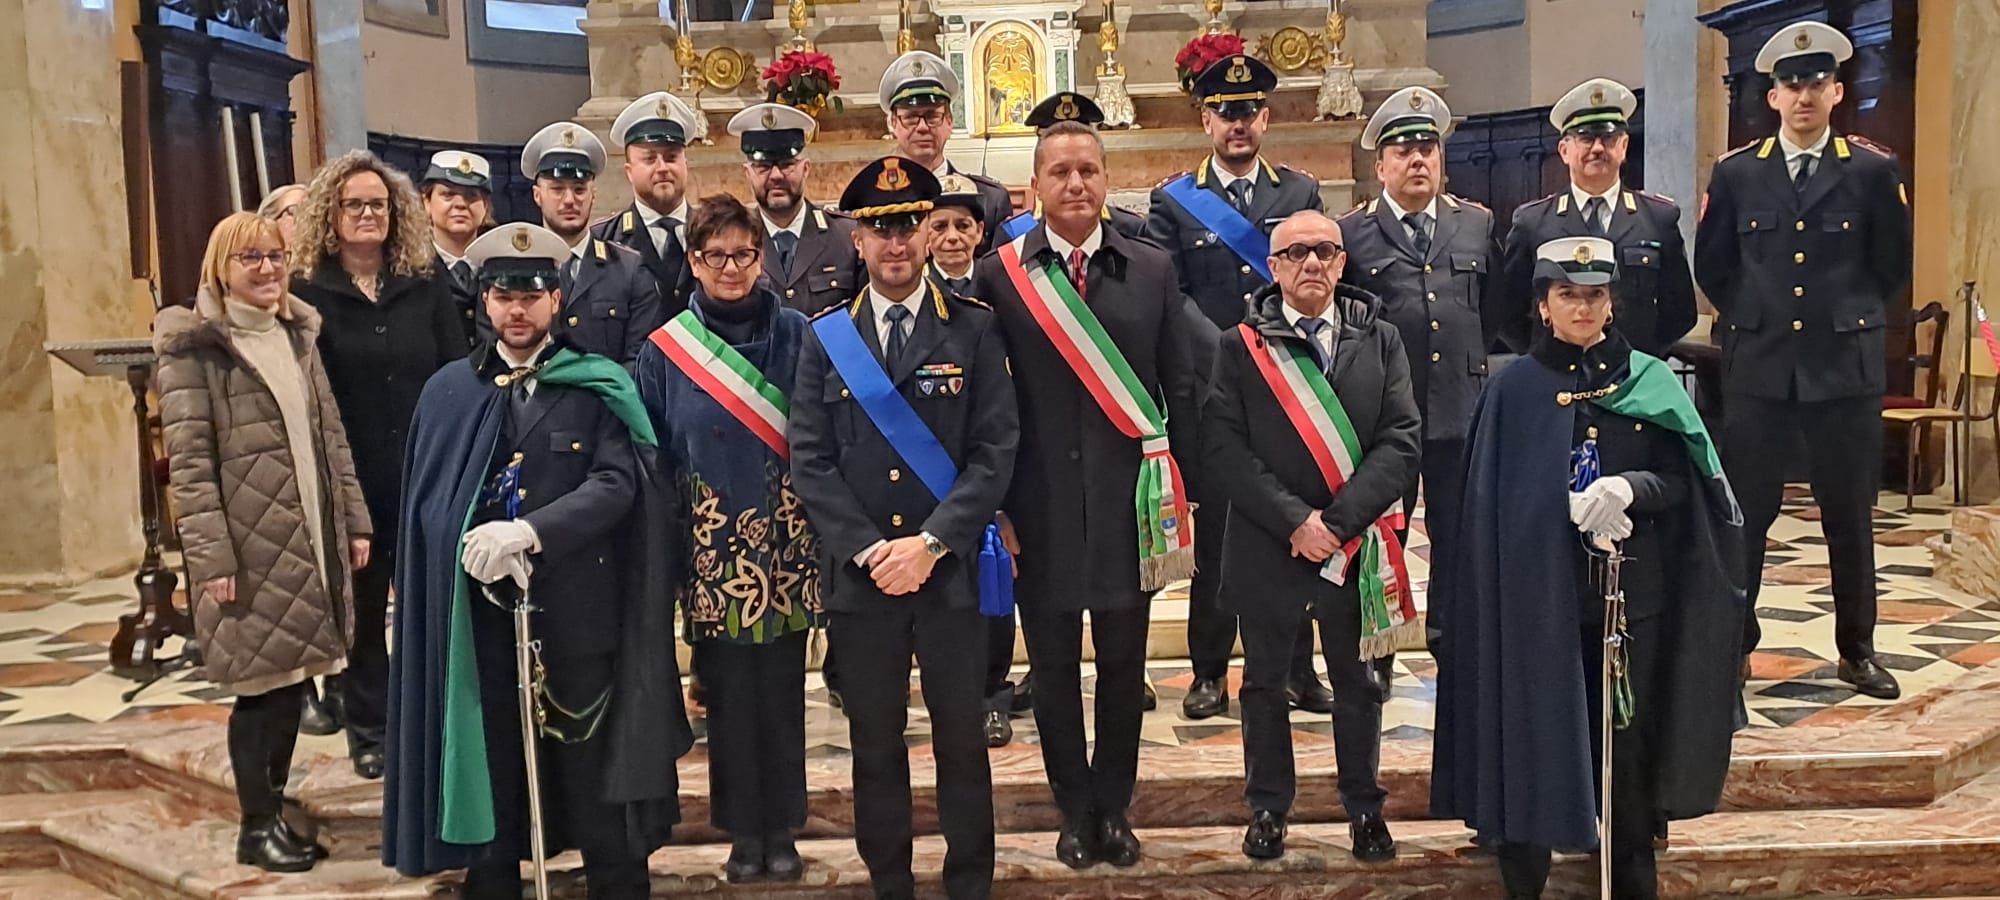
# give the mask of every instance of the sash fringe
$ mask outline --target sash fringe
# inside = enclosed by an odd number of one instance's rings
[[[1195,569],[1195,559],[1192,546],[1178,548],[1163,555],[1145,558],[1140,561],[1141,589],[1149,593],[1161,590],[1171,583],[1189,579],[1193,576]]]
[[[1402,646],[1422,646],[1423,634],[1422,619],[1414,618],[1402,623],[1361,638],[1359,642],[1360,659],[1373,660],[1389,657]]]

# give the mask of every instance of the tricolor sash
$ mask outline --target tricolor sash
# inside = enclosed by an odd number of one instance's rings
[[[709,330],[689,308],[652,333],[648,338],[686,375],[715,399],[724,409],[786,461],[790,460],[787,433],[789,403],[784,393],[770,383],[759,369],[727,342]]]
[[[1184,174],[1165,185],[1162,190],[1234,252],[1241,260],[1266,281],[1273,280],[1268,264],[1270,253],[1269,236],[1246,218],[1233,206],[1212,192],[1196,185],[1193,174]]]
[[[1336,394],[1312,357],[1285,344],[1260,337],[1250,325],[1239,326],[1251,358],[1313,458],[1329,488],[1336,494],[1352,475],[1363,453],[1360,441]],[[1400,641],[1417,637],[1419,627],[1403,547],[1395,532],[1405,526],[1405,512],[1399,499],[1367,528],[1336,551],[1321,568],[1321,577],[1335,584],[1344,584],[1349,562],[1358,559],[1362,633],[1358,648],[1362,659],[1378,659],[1391,655]]]
[[[948,495],[959,473],[947,450],[890,381],[885,370],[865,343],[852,316],[838,309],[818,317],[811,324],[836,372],[840,374],[852,398],[938,503]],[[989,616],[1009,616],[1014,612],[1012,560],[1000,539],[997,525],[989,523],[983,533],[977,561],[980,612]]]
[[[1079,296],[1060,265],[1049,260],[1030,270],[1019,255],[1025,236],[998,247],[998,254],[1013,285],[1038,325],[1110,421],[1123,435],[1141,441],[1142,458],[1135,494],[1141,588],[1152,592],[1193,574],[1193,523],[1181,474],[1171,454],[1164,416],[1100,321]]]

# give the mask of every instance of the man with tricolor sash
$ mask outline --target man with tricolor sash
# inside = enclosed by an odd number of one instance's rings
[[[1297,211],[1324,209],[1315,177],[1264,161],[1260,145],[1271,120],[1267,99],[1278,78],[1265,63],[1247,55],[1218,60],[1195,79],[1193,92],[1201,101],[1200,121],[1213,144],[1213,153],[1197,169],[1168,178],[1152,191],[1146,226],[1148,239],[1172,253],[1180,288],[1218,329],[1231,329],[1246,316],[1253,294],[1272,282],[1268,263],[1271,230]],[[1228,711],[1227,674],[1238,625],[1224,607],[1220,577],[1224,504],[1199,495],[1202,505],[1195,515],[1211,539],[1197,545],[1198,564],[1191,588],[1187,630],[1193,680],[1181,706],[1187,718],[1204,719]],[[1302,628],[1294,652],[1289,701],[1300,709],[1325,714],[1333,701],[1311,666],[1311,631]],[[1206,472],[1191,472],[1198,490],[1206,487]]]
[[[1064,90],[1049,96],[1036,105],[1023,120],[1023,124],[1040,132],[1058,122],[1072,121],[1095,128],[1101,127],[1106,117],[1099,106],[1087,96]],[[1126,237],[1146,239],[1146,218],[1114,204],[1106,203],[1099,217]],[[1011,240],[1025,234],[1040,223],[1040,203],[1036,203],[994,227],[999,231],[999,240]]]
[[[792,479],[818,536],[831,647],[839,654],[852,749],[856,843],[878,898],[914,898],[910,770],[905,740],[910,660],[915,655],[932,731],[939,827],[947,842],[942,881],[952,900],[982,900],[991,893],[995,846],[990,773],[982,729],[988,616],[1011,613],[1012,567],[994,522],[1014,468],[1020,426],[1004,337],[994,312],[982,303],[942,291],[924,274],[929,234],[921,225],[939,193],[939,180],[918,161],[891,156],[865,165],[842,195],[841,207],[856,219],[855,244],[868,272],[868,284],[851,302],[822,311],[806,329],[789,419]]]
[[[1256,295],[1256,307],[1223,339],[1202,429],[1212,488],[1228,509],[1220,575],[1230,584],[1225,607],[1239,618],[1245,658],[1241,696],[1246,788],[1252,819],[1241,849],[1252,859],[1283,855],[1287,816],[1297,790],[1285,693],[1302,616],[1318,625],[1335,700],[1332,709],[1341,801],[1349,817],[1353,856],[1366,862],[1392,859],[1396,849],[1383,818],[1384,791],[1377,778],[1388,665],[1399,642],[1417,638],[1419,626],[1402,546],[1404,485],[1419,463],[1421,425],[1400,335],[1378,316],[1376,297],[1338,280],[1346,259],[1339,226],[1317,212],[1294,213],[1274,230],[1268,262],[1277,282]]]
[[[572,257],[568,242],[540,226],[510,223],[476,240],[467,250],[497,339],[427,381],[411,426],[395,580],[397,604],[391,672],[382,861],[408,876],[466,867],[463,896],[480,900],[521,897],[520,860],[530,857],[531,764],[539,764],[540,832],[549,855],[579,848],[590,897],[635,900],[648,896],[647,854],[664,843],[679,814],[675,761],[694,743],[682,704],[672,616],[677,549],[666,491],[652,477],[655,433],[625,368],[608,358],[576,350],[551,328],[561,302],[559,264]],[[533,704],[534,757],[528,756],[519,704],[525,689]]]
[[[1155,591],[1193,571],[1194,522],[1167,428],[1194,420],[1196,380],[1180,293],[1167,252],[1105,226],[1101,217],[1108,184],[1102,142],[1096,130],[1076,122],[1058,122],[1037,140],[1031,186],[1045,213],[1042,225],[987,254],[976,267],[976,289],[1000,314],[1016,366],[1023,439],[1006,508],[1017,556],[1022,626],[1036,683],[1032,702],[1047,775],[1063,819],[1056,847],[1059,860],[1078,869],[1102,860],[1122,867],[1137,864],[1141,849],[1125,818],[1136,776],[1150,598]],[[1088,611],[1095,654],[1095,756],[1090,754],[1084,725],[1080,664],[1084,612]]]

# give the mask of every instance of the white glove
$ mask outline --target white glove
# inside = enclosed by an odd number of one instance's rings
[[[539,540],[532,526],[523,519],[491,521],[474,528],[465,535],[461,561],[466,572],[480,583],[488,583],[519,572],[517,580],[525,587],[528,568],[524,555],[540,548]]]
[[[1619,539],[1629,536],[1631,528],[1629,517],[1625,514],[1634,497],[1630,482],[1619,475],[1601,477],[1581,491],[1571,494],[1571,519],[1581,532],[1609,535],[1615,521],[1622,520],[1625,534],[1614,538]]]

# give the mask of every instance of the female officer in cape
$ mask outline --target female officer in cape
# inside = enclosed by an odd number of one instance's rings
[[[1460,598],[1441,658],[1431,812],[1468,822],[1498,854],[1507,898],[1539,898],[1548,876],[1551,849],[1586,850],[1595,846],[1604,636],[1603,548],[1618,543],[1623,555],[1625,657],[1614,718],[1611,835],[1613,897],[1656,897],[1652,839],[1656,821],[1704,816],[1717,805],[1742,704],[1735,677],[1743,595],[1732,579],[1741,518],[1708,434],[1678,381],[1659,359],[1632,350],[1608,325],[1616,271],[1611,244],[1600,237],[1552,240],[1539,248],[1534,287],[1543,326],[1528,358],[1504,368],[1484,390],[1473,417],[1468,444],[1459,554],[1438,561],[1432,588]]]
[[[515,223],[488,233],[467,248],[497,340],[428,379],[411,426],[395,583],[398,603],[391,673],[383,859],[406,876],[467,867],[464,897],[520,897],[520,859],[530,856],[529,800],[511,593],[532,602],[534,729],[547,851],[580,848],[589,898],[644,898],[648,891],[646,859],[679,816],[674,761],[692,746],[672,647],[675,519],[651,473],[656,436],[624,367],[604,357],[576,351],[549,330],[562,301],[557,266],[570,252],[559,236],[538,226]]]

